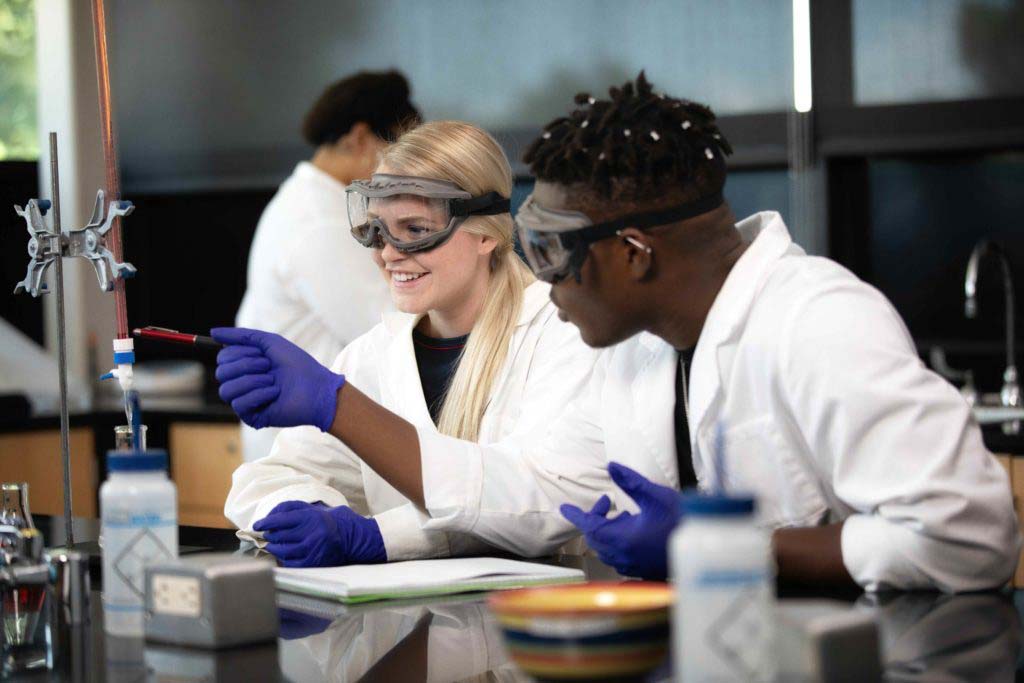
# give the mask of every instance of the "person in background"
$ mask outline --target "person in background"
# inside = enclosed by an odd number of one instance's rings
[[[388,289],[365,250],[352,240],[346,212],[345,186],[353,180],[370,176],[382,148],[403,128],[420,120],[419,112],[411,102],[409,84],[401,72],[360,72],[329,85],[305,116],[301,134],[315,150],[311,160],[301,161],[273,198],[259,220],[249,257],[246,290],[235,322],[239,326],[254,327],[278,333],[307,351],[320,362],[328,365],[347,344],[379,322],[382,313],[392,308]],[[246,461],[267,455],[278,430],[272,429],[257,432],[243,425],[243,454]]]
[[[240,528],[239,537],[256,541],[288,566],[325,566],[450,556],[485,549],[479,540],[464,534],[426,531],[424,513],[360,459],[344,443],[324,432],[333,418],[332,400],[340,382],[356,388],[374,405],[404,418],[400,423],[478,443],[508,442],[525,446],[543,435],[550,416],[572,401],[585,386],[597,354],[583,343],[575,327],[559,320],[545,283],[538,282],[513,249],[513,224],[508,205],[513,182],[510,166],[498,143],[483,130],[462,122],[436,121],[411,129],[384,150],[374,176],[351,185],[349,203],[355,244],[367,260],[376,262],[400,312],[386,314],[383,322],[348,345],[333,363],[333,372],[279,335],[247,329],[215,329],[215,338],[229,345],[218,357],[221,393],[254,427],[314,424],[281,431],[269,456],[241,466],[234,475],[224,514]],[[244,409],[248,402],[281,392],[267,374],[297,366],[320,372],[323,386],[290,387],[302,394],[279,414],[254,417]],[[370,429],[363,436],[387,443],[394,435]],[[320,414],[307,422],[309,405]],[[345,307],[362,304],[350,298]]]
[[[729,146],[707,106],[657,93],[641,73],[640,78],[610,90],[608,100],[579,94],[575,110],[549,124],[525,155],[538,182],[515,218],[533,273],[548,283],[561,317],[576,326],[587,345],[607,349],[594,367],[593,379],[536,444],[479,444],[410,425],[328,371],[290,362],[271,348],[272,370],[248,381],[247,392],[221,391],[244,420],[268,424],[312,420],[352,448],[364,462],[425,512],[424,533],[461,532],[523,555],[544,555],[580,531],[602,560],[625,575],[663,580],[667,573],[667,539],[680,520],[679,489],[694,486],[755,493],[761,523],[770,529],[780,581],[808,586],[960,592],[997,588],[1011,578],[1021,545],[1007,474],[986,449],[969,407],[956,389],[924,366],[898,313],[882,294],[831,260],[809,256],[792,241],[780,214],[768,210],[737,221],[723,195]],[[721,432],[724,456],[715,457]]]

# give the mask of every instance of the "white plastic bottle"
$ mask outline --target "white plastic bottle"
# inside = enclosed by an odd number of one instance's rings
[[[100,489],[103,600],[105,629],[109,634],[135,638],[143,635],[144,567],[152,562],[176,558],[178,554],[177,499],[176,488],[167,475],[167,453],[162,450],[137,451],[110,451],[107,458],[109,477]]]
[[[677,588],[672,618],[673,662],[676,679],[692,683],[712,681],[771,681],[774,677],[772,642],[775,568],[769,533],[754,526],[754,498],[720,495],[704,496],[693,493],[681,497],[682,521],[669,540],[670,573]]]

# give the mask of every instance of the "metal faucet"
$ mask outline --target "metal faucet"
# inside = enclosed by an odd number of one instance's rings
[[[1000,393],[1000,401],[1003,406],[1012,407],[1019,407],[1022,403],[1017,369],[1015,363],[1015,301],[1011,267],[1003,249],[998,245],[984,239],[975,246],[968,262],[964,285],[965,297],[965,316],[972,320],[977,314],[976,286],[980,261],[990,252],[999,258],[1003,276],[1003,284],[1006,312],[1006,367],[1003,377],[1004,383]]]

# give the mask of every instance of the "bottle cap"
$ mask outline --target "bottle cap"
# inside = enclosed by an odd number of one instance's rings
[[[702,494],[695,489],[690,489],[682,493],[680,499],[680,509],[684,517],[712,517],[717,516],[732,517],[752,515],[756,507],[755,500],[752,495],[738,494],[729,495],[721,493]]]
[[[142,451],[108,451],[107,458],[108,472],[152,471],[166,470],[168,461],[167,452],[161,448]]]

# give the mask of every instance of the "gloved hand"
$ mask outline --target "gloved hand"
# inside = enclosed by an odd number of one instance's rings
[[[213,328],[211,334],[215,340],[226,345],[218,354],[216,377],[220,385],[219,396],[229,403],[242,421],[255,428],[312,425],[326,432],[331,428],[335,415],[338,392],[345,382],[344,375],[333,373],[300,348],[277,334],[242,328]]]
[[[671,488],[652,483],[633,470],[614,462],[609,464],[609,472],[614,482],[640,506],[639,514],[624,512],[613,518],[606,517],[611,504],[607,495],[602,496],[589,513],[571,504],[563,504],[560,508],[563,515],[584,533],[587,542],[598,554],[602,562],[613,567],[622,575],[662,581],[667,577],[667,545],[669,536],[680,519],[679,492]]]
[[[279,559],[284,567],[318,567],[387,562],[387,557],[382,537],[376,519],[362,517],[346,505],[330,508],[322,504],[312,504],[300,501],[286,501],[279,504],[265,517],[254,524],[253,529],[262,533],[268,544],[265,549]]]

